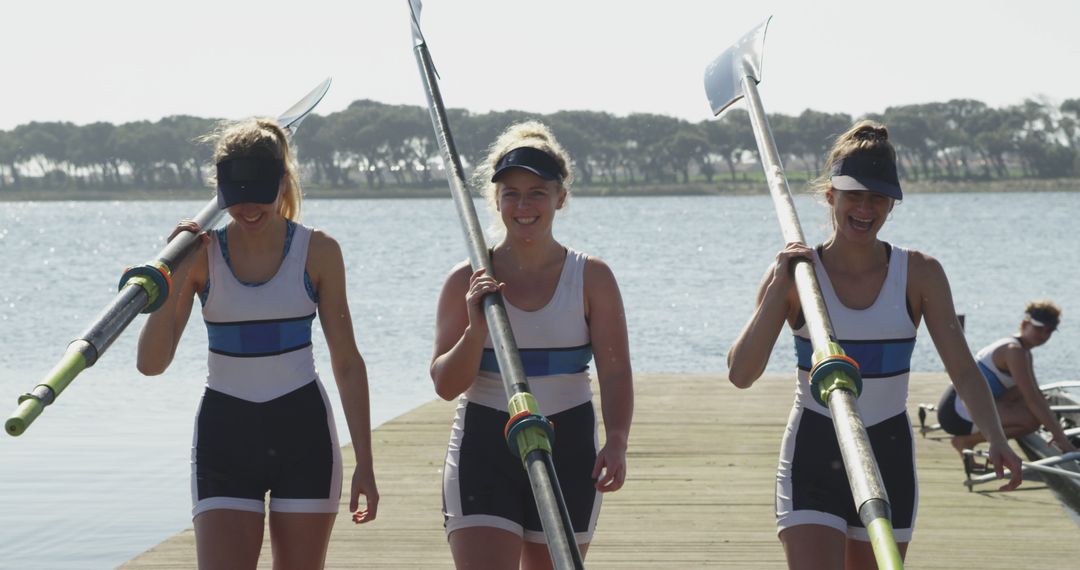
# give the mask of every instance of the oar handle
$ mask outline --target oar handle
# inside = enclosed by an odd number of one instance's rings
[[[77,340],[71,344],[56,365],[49,371],[41,382],[30,392],[20,396],[18,407],[5,423],[5,429],[10,436],[20,436],[43,411],[46,406],[52,404],[55,400],[80,372],[89,366],[87,354],[94,349],[85,340]]]

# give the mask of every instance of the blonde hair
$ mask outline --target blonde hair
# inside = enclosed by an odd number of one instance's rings
[[[285,169],[283,180],[285,185],[279,204],[278,213],[287,219],[299,222],[302,198],[297,165],[293,156],[286,133],[275,120],[266,118],[251,118],[238,121],[220,123],[214,131],[199,140],[214,143],[213,161],[215,165],[224,160],[241,157],[272,158],[283,160]],[[210,181],[216,185],[216,176],[211,176]]]
[[[885,125],[871,120],[860,120],[838,137],[826,158],[822,174],[811,182],[812,193],[823,195],[832,189],[831,178],[832,166],[844,158],[857,153],[866,153],[883,157],[895,163],[896,159],[896,153],[895,149],[889,140],[888,131]]]
[[[485,159],[477,167],[474,175],[480,188],[480,192],[486,199],[490,207],[494,208],[497,200],[497,184],[491,181],[497,163],[508,152],[517,148],[530,147],[543,151],[555,159],[560,168],[562,180],[559,185],[568,195],[573,179],[570,156],[556,139],[548,127],[539,121],[531,120],[511,125],[493,142]]]

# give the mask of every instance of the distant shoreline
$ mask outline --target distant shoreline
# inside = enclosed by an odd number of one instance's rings
[[[208,189],[142,190],[27,190],[15,191],[7,188],[0,190],[0,202],[29,201],[104,201],[127,200],[209,200],[214,194]],[[703,183],[656,185],[607,186],[598,185],[576,186],[571,190],[575,196],[689,196],[712,195],[764,195],[769,192],[765,183],[717,181],[711,184]],[[1080,191],[1080,178],[1056,179],[1017,179],[1013,180],[906,182],[903,189],[909,194],[926,193],[993,192],[1047,192]],[[305,189],[305,199],[382,199],[443,198],[449,195],[448,187],[440,186],[430,187],[392,187],[379,189],[355,188],[344,189],[310,186]],[[806,182],[794,181],[790,185],[794,193],[806,193]]]

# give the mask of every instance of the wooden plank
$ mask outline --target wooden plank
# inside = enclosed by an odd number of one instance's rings
[[[773,495],[778,447],[792,399],[793,377],[777,375],[764,376],[751,390],[739,391],[717,375],[679,375],[651,374],[637,377],[636,409],[628,456],[630,477],[624,489],[605,498],[594,542],[585,561],[593,569],[654,568],[784,568],[783,552],[776,537],[773,513]],[[1040,484],[1027,483],[1020,491],[1006,494],[966,491],[959,457],[945,440],[916,437],[921,499],[914,540],[908,552],[907,568],[978,567],[982,569],[1009,569],[1049,566],[1070,567],[1080,555],[1080,541],[1072,540],[1078,527]],[[368,525],[354,526],[342,510],[332,536],[327,562],[329,568],[452,568],[452,563],[441,525],[441,470],[454,404],[435,400],[379,427],[373,434],[377,474],[382,495],[378,520]],[[124,568],[194,568],[194,535],[189,528],[127,563]],[[918,402],[936,402],[948,381],[941,374],[914,374],[908,407],[914,420]],[[270,568],[269,543],[265,544],[260,566]]]

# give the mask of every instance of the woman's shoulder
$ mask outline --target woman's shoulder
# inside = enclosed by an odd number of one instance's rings
[[[303,228],[310,233],[310,249],[314,252],[340,250],[340,244],[329,234],[322,230],[306,226],[302,226],[298,224],[297,229]]]
[[[610,267],[605,261],[598,257],[581,254],[584,259],[583,266],[583,275],[584,283],[587,288],[594,286],[606,288],[617,287],[617,283],[614,273]]]
[[[909,274],[913,277],[928,276],[943,272],[943,268],[938,260],[928,253],[915,249],[905,248],[893,246],[907,254]]]
[[[448,272],[446,276],[445,284],[457,283],[463,283],[467,285],[473,273],[473,270],[470,261],[467,259],[459,262],[452,267]]]

